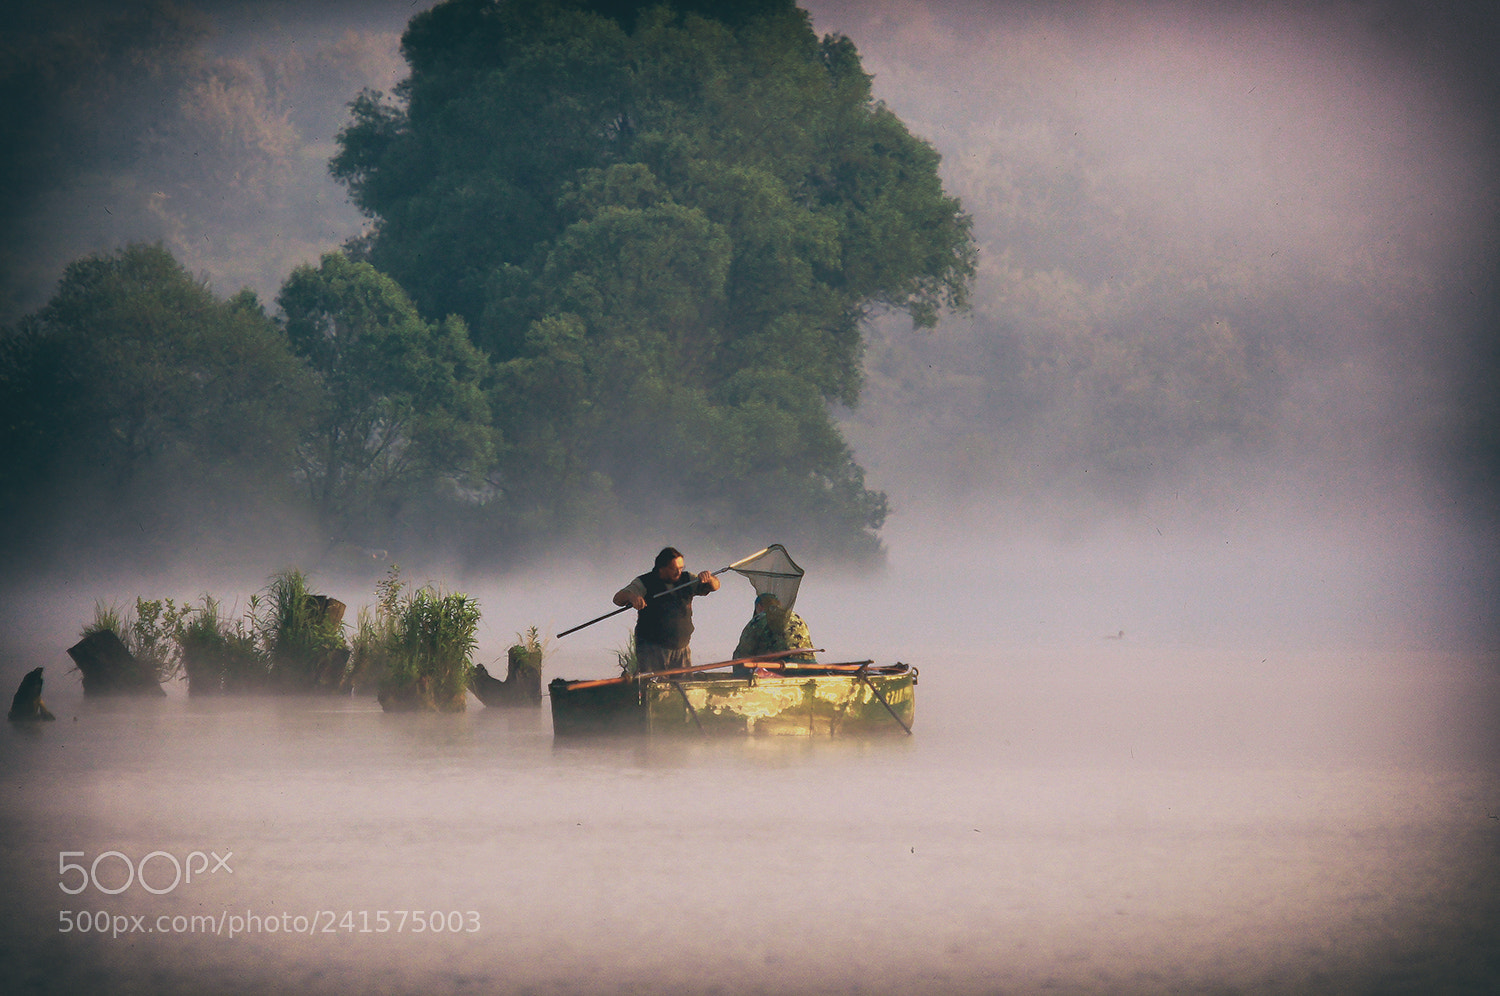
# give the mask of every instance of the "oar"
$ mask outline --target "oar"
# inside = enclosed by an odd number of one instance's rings
[[[632,606],[626,605],[557,634],[556,638],[560,638],[626,611]],[[755,559],[768,551],[770,547],[759,550],[755,553],[719,570],[712,572],[712,576],[717,576],[743,564]],[[668,594],[697,583],[696,575],[689,580],[658,593],[653,598]]]
[[[687,710],[700,734],[707,735],[702,725],[697,712],[686,692],[683,688],[680,683],[672,679],[669,683],[674,687],[681,697]]]
[[[877,686],[869,678],[864,666],[854,673],[859,678],[869,687],[876,697],[902,728],[908,736],[912,735],[911,728],[901,718],[891,706]]]
[[[767,663],[759,666],[769,669],[804,669],[808,671],[823,671],[846,672],[867,669],[874,660],[866,660],[857,662],[829,663],[816,663],[806,664],[798,662],[785,662]],[[900,664],[875,669],[874,673],[880,674],[889,673],[898,673],[905,668]]]
[[[796,648],[796,649],[734,659],[713,663],[682,668],[643,672],[606,679],[590,680],[568,683],[567,691],[625,683],[634,680],[658,677],[664,677],[709,670],[739,664],[772,662],[781,657],[810,652],[824,652],[811,648]]]

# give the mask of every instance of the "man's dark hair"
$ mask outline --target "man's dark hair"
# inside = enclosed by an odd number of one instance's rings
[[[658,569],[671,563],[676,559],[684,555],[673,547],[668,546],[664,548],[656,555],[654,567]]]

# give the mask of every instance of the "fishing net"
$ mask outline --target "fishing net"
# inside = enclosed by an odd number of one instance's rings
[[[732,570],[748,579],[758,594],[769,592],[777,597],[782,607],[789,611],[793,608],[804,571],[791,558],[782,545],[774,544],[755,556],[732,566]]]

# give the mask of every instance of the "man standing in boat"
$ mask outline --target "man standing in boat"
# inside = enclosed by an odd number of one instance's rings
[[[689,643],[694,627],[692,619],[692,598],[719,590],[720,582],[710,571],[700,572],[694,579],[684,573],[684,556],[675,548],[667,547],[658,553],[653,570],[636,578],[613,596],[614,605],[634,607],[638,613],[635,633],[638,668],[641,672],[668,670],[691,666]]]

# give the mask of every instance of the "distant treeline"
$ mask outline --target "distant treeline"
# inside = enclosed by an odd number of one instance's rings
[[[476,557],[653,521],[696,532],[756,532],[855,556],[874,551],[887,500],[869,489],[829,410],[859,399],[864,319],[893,308],[930,327],[943,307],[965,307],[976,260],[969,219],[937,178],[938,154],[875,99],[852,42],[814,35],[808,16],[788,0],[700,4],[450,2],[414,17],[401,42],[410,73],[393,99],[368,91],[356,99],[330,168],[374,223],[367,235],[286,277],[272,311],[247,290],[222,301],[160,246],[139,245],[74,261],[50,302],[0,338],[0,509],[9,549],[53,535],[124,545],[169,540],[193,522],[241,523],[298,513],[333,541],[400,550],[432,543]]]

